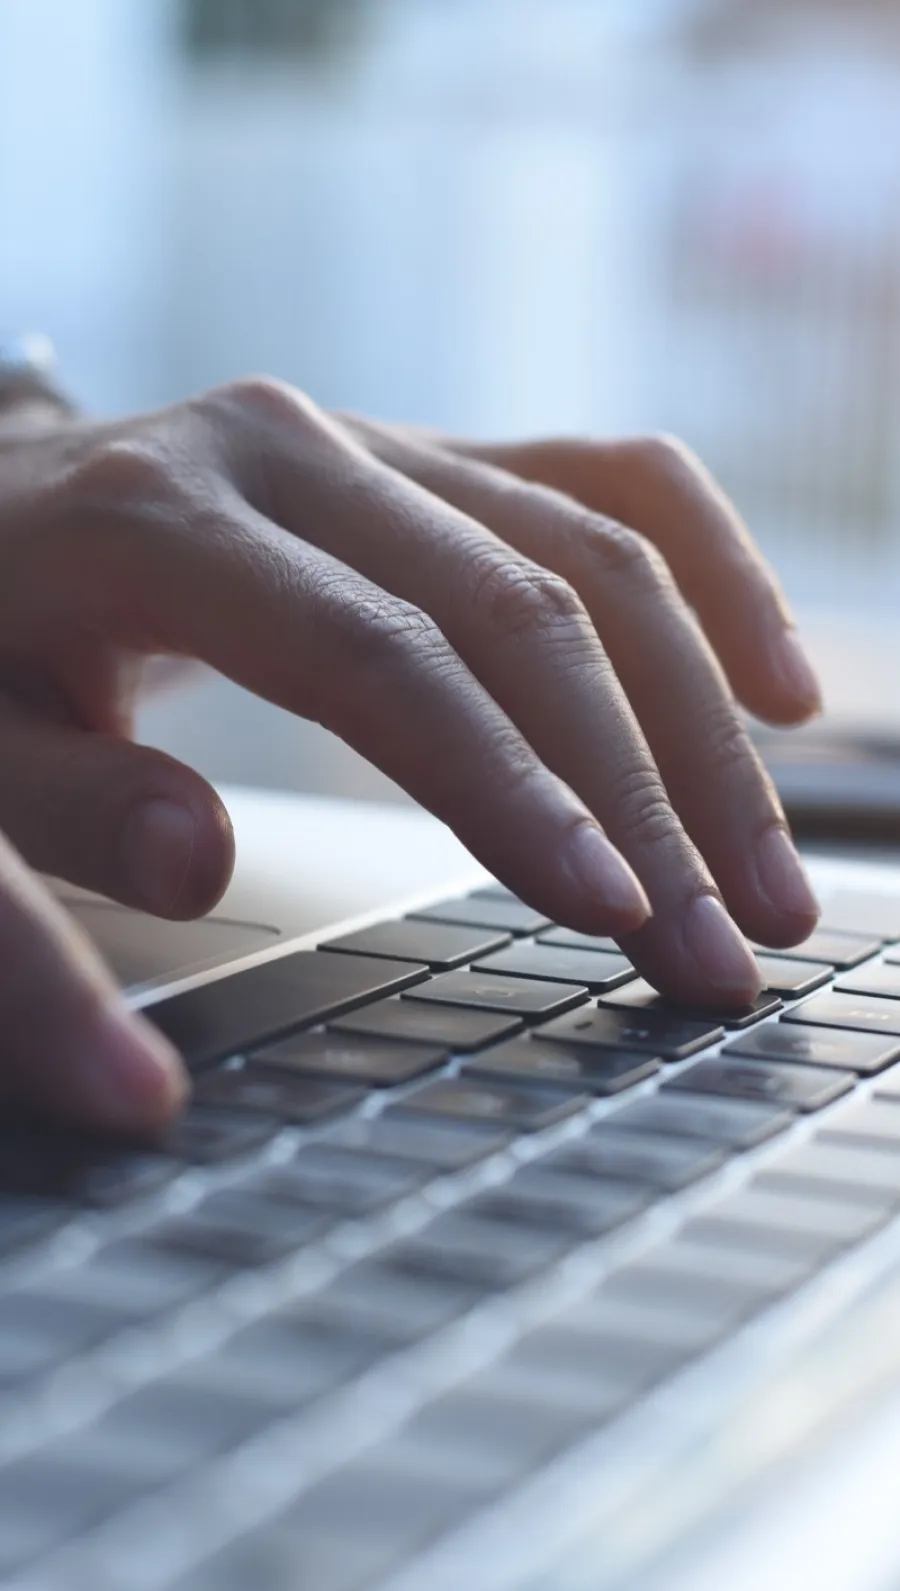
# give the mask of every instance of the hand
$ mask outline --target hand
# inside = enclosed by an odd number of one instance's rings
[[[809,933],[817,912],[774,793],[753,752],[731,694],[770,721],[797,723],[818,709],[818,691],[776,583],[727,503],[690,454],[670,442],[554,443],[492,450],[324,413],[286,385],[250,379],[142,419],[101,425],[46,416],[0,440],[0,823],[32,865],[166,916],[195,916],[214,904],[230,876],[233,840],[215,793],[191,770],[129,740],[137,662],[157,653],[200,658],[264,697],[333,729],[450,825],[491,871],[550,917],[590,933],[614,933],[655,985],[691,1003],[742,1003],[758,990],[758,972],[741,934],[785,946]]]

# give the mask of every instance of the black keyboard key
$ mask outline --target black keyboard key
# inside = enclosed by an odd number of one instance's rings
[[[795,1196],[782,1190],[772,1191],[753,1182],[749,1187],[722,1199],[719,1203],[687,1223],[680,1236],[690,1242],[707,1243],[730,1250],[743,1244],[749,1249],[798,1257],[812,1266],[824,1264],[841,1249],[856,1244],[883,1225],[890,1212],[887,1204],[881,1206],[857,1200]]]
[[[506,1147],[512,1137],[509,1130],[471,1125],[455,1120],[405,1119],[391,1107],[376,1118],[356,1118],[344,1121],[331,1131],[324,1142],[391,1158],[400,1158],[428,1168],[433,1175],[455,1172],[475,1164]]]
[[[93,1429],[115,1451],[127,1452],[134,1467],[143,1466],[148,1476],[171,1477],[250,1437],[271,1422],[282,1410],[274,1400],[248,1390],[226,1386],[223,1377],[203,1379],[205,1360],[197,1366],[174,1372],[143,1387],[113,1407]],[[289,1384],[284,1385],[284,1402],[290,1407]]]
[[[835,991],[843,993],[878,996],[882,998],[900,1000],[900,965],[883,962],[871,963],[856,970],[844,973],[834,984]]]
[[[666,1309],[705,1309],[710,1287],[730,1286],[746,1298],[766,1302],[790,1293],[806,1281],[814,1268],[811,1262],[797,1255],[748,1248],[740,1244],[729,1247],[711,1247],[708,1243],[688,1241],[682,1232],[679,1236],[666,1238],[642,1253],[639,1261],[628,1269],[631,1274],[643,1273],[638,1289],[648,1302],[655,1298]]]
[[[427,1542],[460,1522],[476,1506],[477,1492],[463,1475],[436,1475],[425,1468],[418,1473],[413,1461],[400,1467],[389,1458],[397,1452],[397,1444],[390,1440],[340,1467],[311,1486],[280,1520],[281,1529],[303,1543],[322,1539],[346,1543],[349,1538],[367,1553],[367,1565],[355,1581],[355,1591],[383,1583],[390,1567],[406,1567]],[[267,1581],[265,1591],[321,1590],[319,1577],[298,1579],[293,1565],[288,1579],[276,1586]]]
[[[635,1051],[591,1050],[543,1043],[537,1038],[516,1040],[484,1052],[463,1068],[463,1075],[518,1079],[526,1082],[563,1084],[582,1091],[600,1095],[612,1095],[647,1079],[659,1071],[660,1063],[655,1059]]]
[[[587,997],[587,989],[538,980],[530,981],[518,978],[506,978],[468,971],[457,971],[438,976],[410,991],[404,998],[512,1013],[529,1019],[548,1018],[582,1004]]]
[[[392,922],[377,924],[323,943],[319,948],[323,951],[361,957],[385,958],[427,965],[434,970],[448,970],[462,966],[480,956],[501,948],[510,942],[510,933],[486,931],[471,927],[400,919]]]
[[[390,1567],[390,1556],[386,1563],[381,1555],[356,1539],[314,1538],[308,1534],[303,1540],[281,1528],[279,1522],[268,1521],[262,1530],[254,1534],[246,1534],[172,1586],[172,1591],[246,1591],[250,1588],[263,1588],[267,1591],[285,1591],[292,1586],[315,1587],[317,1591],[360,1591],[372,1577]]]
[[[589,1098],[586,1094],[556,1089],[482,1083],[466,1078],[450,1078],[425,1085],[398,1100],[392,1108],[395,1113],[452,1119],[529,1131],[540,1130],[563,1120],[583,1107]]]
[[[743,1151],[756,1147],[790,1126],[793,1118],[787,1110],[735,1100],[727,1100],[701,1096],[657,1095],[634,1100],[605,1118],[604,1125],[610,1128],[674,1135],[714,1143],[735,1151]]]
[[[304,1145],[292,1162],[262,1171],[252,1182],[243,1184],[249,1191],[285,1202],[295,1202],[353,1217],[365,1216],[384,1209],[419,1188],[427,1179],[427,1171],[412,1162],[365,1154],[322,1142]]]
[[[880,1099],[877,1095],[860,1103],[855,1101],[827,1119],[820,1129],[817,1138],[824,1142],[843,1144],[900,1155],[900,1110],[893,1098]]]
[[[900,1037],[900,1001],[870,996],[866,997],[828,991],[817,995],[785,1013],[783,1021],[825,1027],[833,1027],[863,1032],[880,1033]]]
[[[535,934],[549,926],[549,919],[517,900],[486,897],[475,894],[465,898],[448,900],[409,914],[409,920],[463,925],[496,930],[518,936]]]
[[[59,1359],[81,1353],[106,1339],[130,1322],[130,1312],[93,1300],[73,1300],[64,1307],[54,1297],[41,1293],[39,1282],[37,1290],[24,1287],[6,1293],[0,1299],[0,1341],[7,1344],[18,1338],[30,1341],[37,1356]]]
[[[622,1401],[631,1401],[652,1385],[678,1368],[691,1353],[673,1340],[620,1336],[582,1318],[580,1328],[576,1314],[574,1327],[569,1325],[570,1316],[529,1333],[513,1349],[504,1363],[519,1370],[537,1392],[540,1388],[547,1401],[577,1404],[584,1398],[589,1408],[597,1387],[604,1398],[604,1385],[615,1387]]]
[[[74,1172],[70,1188],[71,1196],[80,1202],[97,1207],[114,1207],[160,1191],[183,1170],[177,1159],[169,1155],[122,1151],[111,1151],[86,1162]]]
[[[330,1025],[331,1031],[364,1035],[406,1042],[440,1046],[445,1054],[471,1052],[515,1034],[523,1028],[522,1019],[463,1007],[433,1006],[393,998],[366,1006]]]
[[[330,1033],[296,1035],[253,1053],[249,1058],[250,1067],[262,1066],[296,1074],[348,1081],[369,1087],[389,1087],[409,1081],[439,1067],[445,1058],[445,1051],[439,1048],[353,1037]]]
[[[616,1124],[614,1118],[599,1123],[585,1135],[540,1162],[555,1168],[576,1170],[597,1177],[632,1182],[665,1192],[676,1192],[718,1169],[727,1157],[721,1147],[691,1139],[664,1136],[659,1133],[630,1131]]]
[[[592,936],[576,931],[557,927],[553,927],[538,936],[538,942],[543,945],[564,949],[605,953],[622,957],[623,953],[615,940],[606,936]]]
[[[665,1092],[693,1092],[768,1103],[799,1112],[810,1112],[822,1108],[849,1091],[855,1082],[853,1074],[828,1069],[734,1058],[704,1060],[678,1074],[662,1086]]]
[[[856,1198],[895,1208],[900,1206],[900,1156],[870,1153],[865,1147],[834,1144],[817,1137],[802,1144],[788,1147],[758,1173],[755,1182],[757,1186],[818,1197]]]
[[[859,934],[885,941],[900,941],[900,899],[892,895],[866,891],[837,891],[823,902],[821,929]]]
[[[80,1462],[76,1439],[42,1454],[30,1454],[5,1467],[0,1475],[0,1573],[5,1579],[11,1572],[94,1526],[136,1498],[142,1489],[140,1478],[126,1468],[99,1470]]]
[[[341,1272],[324,1290],[316,1294],[315,1306],[324,1319],[334,1318],[339,1323],[388,1337],[400,1344],[414,1343],[434,1333],[469,1312],[481,1298],[481,1290],[451,1278],[414,1273],[394,1264],[391,1250],[375,1259],[358,1263]]]
[[[329,1226],[328,1218],[315,1211],[286,1206],[248,1194],[227,1190],[210,1196],[184,1216],[175,1217],[151,1229],[147,1235],[152,1243],[164,1249],[198,1255],[234,1268],[254,1267],[274,1263],[308,1243],[316,1240]]]
[[[599,1237],[621,1225],[645,1208],[653,1197],[651,1190],[639,1185],[605,1181],[578,1171],[532,1164],[521,1169],[506,1183],[481,1195],[466,1206],[467,1211],[490,1219],[559,1229],[586,1239]]]
[[[737,1055],[768,1061],[781,1061],[833,1068],[868,1075],[878,1072],[900,1057],[900,1043],[867,1034],[790,1024],[782,1020],[741,1034],[722,1049],[721,1054],[729,1057]]]
[[[520,899],[510,889],[493,880],[482,884],[477,888],[469,892],[472,898],[481,899],[517,901]]]
[[[602,1424],[626,1403],[629,1390],[595,1364],[591,1376],[572,1378],[557,1352],[542,1353],[528,1342],[427,1406],[407,1428],[408,1439],[426,1453],[446,1454],[464,1474],[480,1477],[484,1485],[500,1493]]]
[[[236,1111],[226,1111],[194,1105],[164,1133],[159,1143],[166,1153],[185,1162],[199,1165],[224,1163],[258,1151],[282,1129],[282,1122],[275,1117],[260,1116],[254,1113],[241,1113],[241,1100],[236,1100]]]
[[[30,1197],[26,1195],[5,1194],[0,1197],[0,1259],[12,1256],[19,1251],[54,1235],[72,1217],[72,1211],[64,1203],[48,1198]]]
[[[281,1308],[233,1334],[214,1354],[202,1360],[197,1368],[206,1385],[221,1380],[223,1387],[259,1394],[289,1408],[308,1403],[347,1382],[397,1345],[371,1329],[356,1329],[316,1314],[315,1309],[301,1305]]]
[[[818,930],[800,945],[783,951],[757,945],[752,947],[768,959],[782,959],[803,960],[827,964],[839,968],[852,967],[876,954],[881,947],[881,941],[850,933],[846,934],[824,930]]]
[[[173,1253],[165,1254],[140,1236],[122,1238],[97,1250],[80,1264],[52,1271],[33,1285],[56,1300],[62,1310],[73,1300],[109,1306],[135,1320],[150,1319],[186,1303],[215,1287],[228,1273],[221,1266],[198,1257]]]
[[[752,1266],[743,1257],[740,1266],[715,1272],[709,1252],[705,1250],[707,1269],[703,1272],[703,1247],[682,1243],[677,1238],[641,1256],[638,1261],[613,1272],[583,1307],[588,1320],[600,1304],[641,1309],[645,1317],[644,1333],[664,1337],[681,1320],[693,1320],[703,1324],[709,1341],[741,1323],[806,1278],[809,1268],[797,1263]]]
[[[809,959],[801,960],[785,956],[775,957],[764,954],[757,954],[756,959],[768,995],[775,995],[790,999],[800,998],[827,983],[836,970],[833,964],[817,963]]]
[[[230,1069],[203,1074],[195,1084],[195,1098],[198,1104],[255,1112],[287,1122],[304,1125],[314,1123],[349,1110],[364,1096],[361,1090],[249,1067],[240,1070]]]
[[[239,1053],[291,1029],[316,1026],[370,1000],[400,991],[426,975],[426,968],[394,960],[375,961],[304,951],[278,958],[144,1007],[143,1012],[170,1040],[194,1069]]]
[[[591,1295],[566,1313],[563,1321],[568,1329],[621,1340],[668,1343],[688,1356],[708,1348],[763,1306],[767,1300],[751,1289],[733,1285],[723,1286],[710,1277],[689,1289],[672,1278],[661,1278],[639,1263],[614,1273]]]
[[[98,1140],[61,1135],[50,1130],[30,1132],[24,1129],[16,1139],[8,1137],[0,1143],[0,1189],[100,1207],[121,1204],[158,1190],[180,1172],[180,1165],[169,1156],[149,1150],[120,1149]]]
[[[664,1015],[674,1019],[687,1018],[696,1022],[736,1029],[745,1028],[780,1010],[781,1002],[777,995],[762,993],[751,1006],[736,1010],[713,1011],[678,1007],[662,997],[643,978],[631,982],[624,987],[600,998],[600,1005],[618,1010],[644,1012]]]
[[[463,1210],[440,1215],[426,1227],[397,1245],[390,1253],[391,1263],[399,1268],[455,1278],[469,1284],[499,1289],[517,1285],[546,1270],[570,1249],[575,1239],[559,1230],[487,1219]]]
[[[529,944],[514,946],[477,962],[475,971],[514,977],[532,978],[581,985],[596,994],[611,991],[635,978],[634,969],[624,957],[596,951],[577,951],[545,945]]]
[[[628,1013],[604,1005],[576,1011],[542,1026],[540,1033],[541,1041],[618,1050],[626,1049],[649,1053],[668,1061],[685,1059],[724,1036],[724,1030],[720,1024],[699,1022],[655,1011]]]

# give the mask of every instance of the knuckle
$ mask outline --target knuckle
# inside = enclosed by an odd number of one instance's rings
[[[668,586],[672,581],[666,562],[657,548],[639,533],[612,520],[594,521],[586,528],[586,543],[595,567],[598,563],[607,577],[621,579],[655,589]]]
[[[660,433],[642,437],[634,444],[638,462],[646,471],[667,481],[681,482],[697,474],[699,467],[698,460],[686,443],[671,434]]]
[[[676,822],[671,804],[661,778],[655,767],[639,766],[620,776],[614,791],[615,803],[632,839],[644,849],[654,849],[669,842],[672,838]]]
[[[172,462],[158,444],[144,439],[109,438],[97,443],[86,450],[70,465],[60,486],[68,502],[85,513],[102,515],[123,510],[140,511],[169,501],[177,490],[177,474]]]
[[[236,414],[243,423],[249,420],[268,426],[316,431],[322,429],[323,417],[311,398],[285,381],[266,375],[252,375],[237,379],[207,394],[200,401],[205,409],[214,413],[226,412],[230,415]]]
[[[736,710],[728,703],[722,702],[709,710],[704,719],[703,728],[704,746],[710,763],[720,778],[734,777],[744,786],[748,779],[758,778],[765,782],[766,776]]]
[[[514,560],[493,558],[478,570],[474,582],[473,605],[492,628],[504,636],[515,639],[531,634],[580,627],[587,623],[587,616],[581,600],[570,584],[561,576],[540,566]]]
[[[414,665],[418,669],[448,649],[442,633],[431,618],[413,605],[377,591],[362,594],[356,587],[333,593],[327,604],[327,626],[331,652],[335,659],[336,673],[356,680],[376,676],[381,683],[385,676]]]

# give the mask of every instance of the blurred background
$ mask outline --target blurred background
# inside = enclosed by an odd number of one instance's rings
[[[900,716],[900,0],[0,0],[0,323],[47,330],[57,342],[70,387],[102,413],[153,405],[252,370],[292,379],[319,401],[480,435],[676,431],[701,453],[739,503],[803,615],[837,715],[896,728]],[[354,795],[398,795],[386,781],[330,737],[209,678],[147,708],[142,732],[220,780]]]

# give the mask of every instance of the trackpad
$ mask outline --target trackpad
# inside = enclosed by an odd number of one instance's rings
[[[214,917],[192,922],[169,922],[113,904],[92,900],[64,898],[66,908],[96,943],[121,984],[127,987],[155,983],[201,970],[268,947],[281,937],[277,929],[259,924]]]

